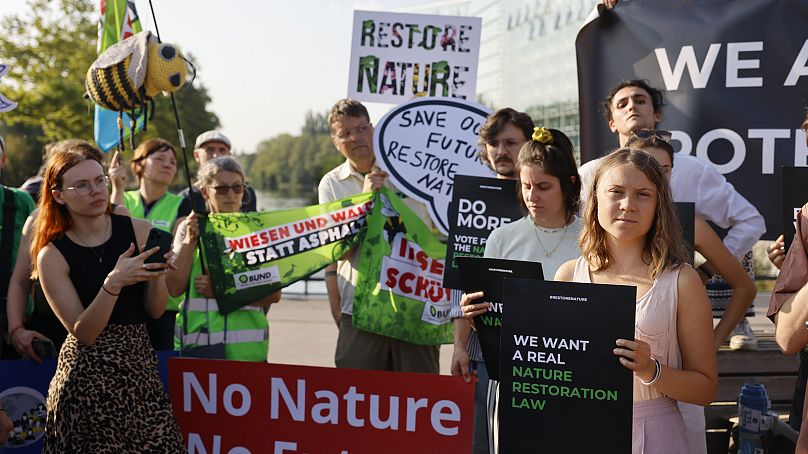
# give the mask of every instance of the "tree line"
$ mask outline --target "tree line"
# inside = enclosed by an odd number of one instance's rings
[[[0,62],[9,66],[11,71],[0,81],[0,93],[19,104],[15,110],[0,114],[0,131],[6,142],[8,153],[7,164],[2,173],[2,184],[18,187],[41,167],[43,149],[46,144],[63,139],[76,138],[93,142],[94,107],[85,97],[84,77],[89,67],[97,57],[97,3],[86,0],[30,0],[28,13],[4,17],[0,23]],[[305,198],[316,203],[316,186],[322,175],[343,161],[331,142],[325,113],[307,112],[300,135],[283,134],[260,143],[253,154],[244,154],[237,157],[244,166],[251,184],[259,190],[277,192],[284,196]],[[211,99],[206,88],[197,79],[193,84],[187,85],[175,94],[177,105],[189,151],[197,134],[221,126],[218,117],[209,108]],[[155,112],[145,131],[136,134],[136,144],[156,136],[173,142],[180,152],[178,135],[170,98],[160,95],[155,98]],[[186,183],[180,171],[174,189],[181,189]],[[124,159],[131,160],[132,152],[127,141]],[[182,153],[178,153],[180,161],[178,165],[182,169]],[[136,183],[130,177],[129,183],[132,187]],[[191,157],[192,173],[196,170]]]
[[[42,163],[43,148],[47,143],[70,138],[76,138],[93,142],[94,106],[84,96],[84,81],[87,70],[96,58],[97,26],[97,3],[86,0],[63,0],[56,2],[45,0],[31,0],[27,14],[9,16],[0,21],[0,62],[11,67],[8,73],[0,82],[0,93],[19,104],[15,110],[0,114],[0,133],[5,139],[8,152],[7,165],[3,172],[2,183],[9,186],[18,186],[35,173]],[[220,125],[219,118],[207,108],[211,101],[206,88],[196,80],[175,94],[186,141],[191,144],[196,135]],[[155,99],[155,112],[145,131],[136,135],[136,143],[153,137],[162,137],[176,145],[179,152],[179,139],[170,98],[159,95]],[[127,141],[126,159],[133,157]],[[179,187],[185,184],[179,177]]]

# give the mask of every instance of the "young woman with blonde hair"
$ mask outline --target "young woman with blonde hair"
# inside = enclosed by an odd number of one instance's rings
[[[657,161],[645,151],[624,148],[607,155],[597,168],[590,190],[579,241],[583,257],[560,266],[555,280],[603,284],[631,285],[637,287],[635,339],[616,339],[615,354],[623,365],[634,373],[633,397],[634,401],[632,452],[637,454],[672,453],[688,453],[688,447],[683,420],[675,401],[706,405],[715,398],[717,383],[716,360],[712,339],[711,311],[701,279],[687,263],[684,243],[667,182]]]

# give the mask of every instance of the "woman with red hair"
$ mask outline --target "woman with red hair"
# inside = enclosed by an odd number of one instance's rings
[[[182,439],[167,396],[159,379],[156,359],[146,332],[146,319],[159,317],[165,309],[168,294],[165,283],[166,264],[145,264],[145,259],[157,252],[158,247],[142,252],[138,245],[144,245],[150,228],[149,222],[113,214],[109,199],[109,180],[99,162],[74,151],[66,150],[52,156],[45,172],[39,204],[40,213],[31,247],[32,261],[49,304],[69,333],[60,351],[56,372],[50,385],[47,401],[48,410],[43,453],[77,452],[183,452]]]

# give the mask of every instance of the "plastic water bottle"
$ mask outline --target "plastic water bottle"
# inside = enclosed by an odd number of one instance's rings
[[[747,383],[742,386],[738,401],[739,425],[739,454],[764,454],[768,453],[767,440],[767,435],[772,426],[774,416],[769,412],[770,402],[765,388],[762,384],[752,383]]]

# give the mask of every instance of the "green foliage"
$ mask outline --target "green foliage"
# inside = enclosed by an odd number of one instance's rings
[[[283,196],[304,197],[316,204],[316,186],[323,175],[345,160],[335,148],[331,140],[325,114],[318,114],[307,112],[304,125],[299,136],[284,134],[260,142],[254,155],[241,156],[252,185],[260,190],[278,192]]]
[[[43,145],[52,141],[75,138],[93,141],[93,104],[84,98],[84,80],[87,70],[96,58],[97,26],[97,2],[88,0],[30,0],[28,13],[5,17],[0,24],[0,62],[10,65],[10,72],[0,82],[0,92],[19,104],[15,110],[0,115],[0,131],[9,143],[9,162],[3,173],[3,184],[18,186],[40,166]],[[175,94],[186,140],[191,148],[196,135],[219,125],[219,119],[206,108],[211,101],[206,89],[196,81],[193,86],[187,86]],[[146,133],[136,134],[136,143],[158,135],[180,147],[170,98],[159,96],[155,99],[156,113]]]

